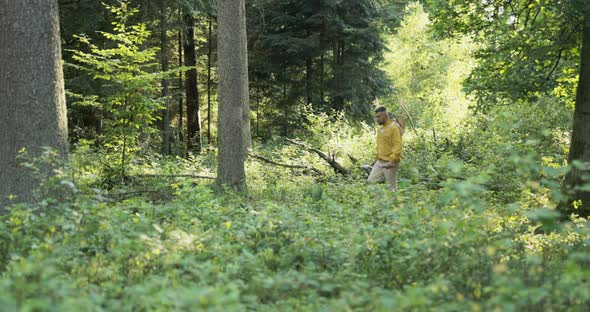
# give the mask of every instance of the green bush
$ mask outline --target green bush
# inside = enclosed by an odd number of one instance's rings
[[[319,157],[279,139],[256,147],[256,152],[281,162],[306,164],[321,169],[321,177],[252,160],[247,161],[249,191],[244,193],[216,190],[210,180],[167,176],[141,177],[140,174],[186,174],[215,175],[215,152],[187,159],[168,158],[147,154],[130,159],[129,179],[109,190],[101,186],[101,160],[104,152],[81,142],[73,152],[70,162],[53,181],[48,181],[38,203],[12,205],[0,219],[0,305],[7,310],[35,311],[100,310],[142,311],[147,310],[231,310],[306,311],[310,310],[411,311],[565,310],[584,311],[590,307],[590,237],[588,220],[572,217],[571,222],[559,223],[555,207],[560,195],[564,151],[560,140],[535,140],[546,137],[543,120],[518,124],[518,128],[502,130],[501,125],[515,118],[508,114],[486,122],[490,133],[474,128],[445,148],[423,138],[424,133],[410,131],[403,136],[406,145],[399,193],[389,193],[384,185],[367,185],[362,171],[355,169],[350,177],[338,176]],[[335,153],[350,169],[358,165],[344,155],[349,154],[363,163],[372,161],[373,130],[369,126],[355,127],[343,119],[329,120],[322,115],[309,117],[312,125],[305,143]],[[56,193],[68,194],[63,198],[53,198]]]

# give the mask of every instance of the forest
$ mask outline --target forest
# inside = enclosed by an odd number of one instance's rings
[[[590,0],[0,0],[0,311],[590,311]]]

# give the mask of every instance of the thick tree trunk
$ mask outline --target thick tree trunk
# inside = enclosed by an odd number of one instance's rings
[[[576,161],[583,162],[586,166],[590,166],[590,4],[585,3],[584,17],[583,41],[581,55],[580,73],[577,91],[572,135],[569,158],[569,163],[572,164]],[[590,182],[590,181],[584,181],[583,176],[590,174],[590,170],[583,170],[574,166],[572,170],[567,174],[564,187],[571,196],[570,201],[566,204],[562,205],[561,210],[567,214],[574,213],[584,217],[590,216],[590,191],[579,189],[585,184]]]
[[[34,199],[32,191],[43,177],[33,177],[27,169],[19,165],[21,161],[15,159],[18,153],[24,147],[30,156],[38,156],[44,146],[57,149],[63,157],[67,151],[67,122],[61,57],[58,6],[57,0],[30,0],[26,1],[0,0],[0,175],[0,209],[5,198],[10,195],[15,195],[17,201],[29,201]],[[50,168],[43,168],[46,174],[50,172]]]
[[[198,153],[201,151],[200,124],[199,97],[196,64],[196,55],[194,27],[195,21],[192,14],[185,14],[184,20],[186,29],[186,35],[184,47],[184,54],[185,66],[194,68],[186,72],[185,88],[186,92],[187,116],[187,132],[188,148]]]
[[[238,190],[246,188],[246,181],[244,165],[246,151],[246,133],[244,129],[246,125],[244,116],[249,112],[244,112],[248,106],[248,67],[245,13],[245,0],[218,0],[218,54],[219,82],[219,103],[218,126],[219,135],[217,181],[218,185],[226,185]]]
[[[162,123],[162,154],[166,155],[170,155],[170,130],[169,132],[170,119],[169,94],[168,81],[165,77],[162,81],[162,96],[165,101],[165,109],[163,110]],[[169,67],[168,62],[168,49],[167,26],[167,18],[166,14],[167,2],[166,0],[160,0],[160,25],[161,61],[162,71],[168,71]]]

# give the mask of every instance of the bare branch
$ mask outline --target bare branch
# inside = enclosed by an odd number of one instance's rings
[[[265,157],[259,155],[249,154],[250,157],[258,160],[263,162],[278,166],[294,169],[301,169],[314,172],[315,173],[319,175],[323,175],[323,172],[318,169],[314,168],[310,166],[301,165],[293,164],[286,164],[277,162]]]
[[[301,146],[302,147],[317,154],[318,156],[328,162],[336,172],[341,174],[347,177],[350,173],[350,171],[342,166],[341,164],[337,162],[334,158],[327,155],[323,152],[315,148],[306,145],[306,144],[287,138],[286,139],[287,141],[295,145]]]

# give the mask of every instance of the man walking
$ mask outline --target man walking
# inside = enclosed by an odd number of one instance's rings
[[[402,145],[400,126],[393,120],[389,116],[385,107],[378,107],[375,111],[376,122],[380,125],[377,131],[376,141],[377,145],[377,160],[373,166],[368,179],[368,183],[375,183],[385,181],[393,192],[397,191],[397,177],[401,159]]]

